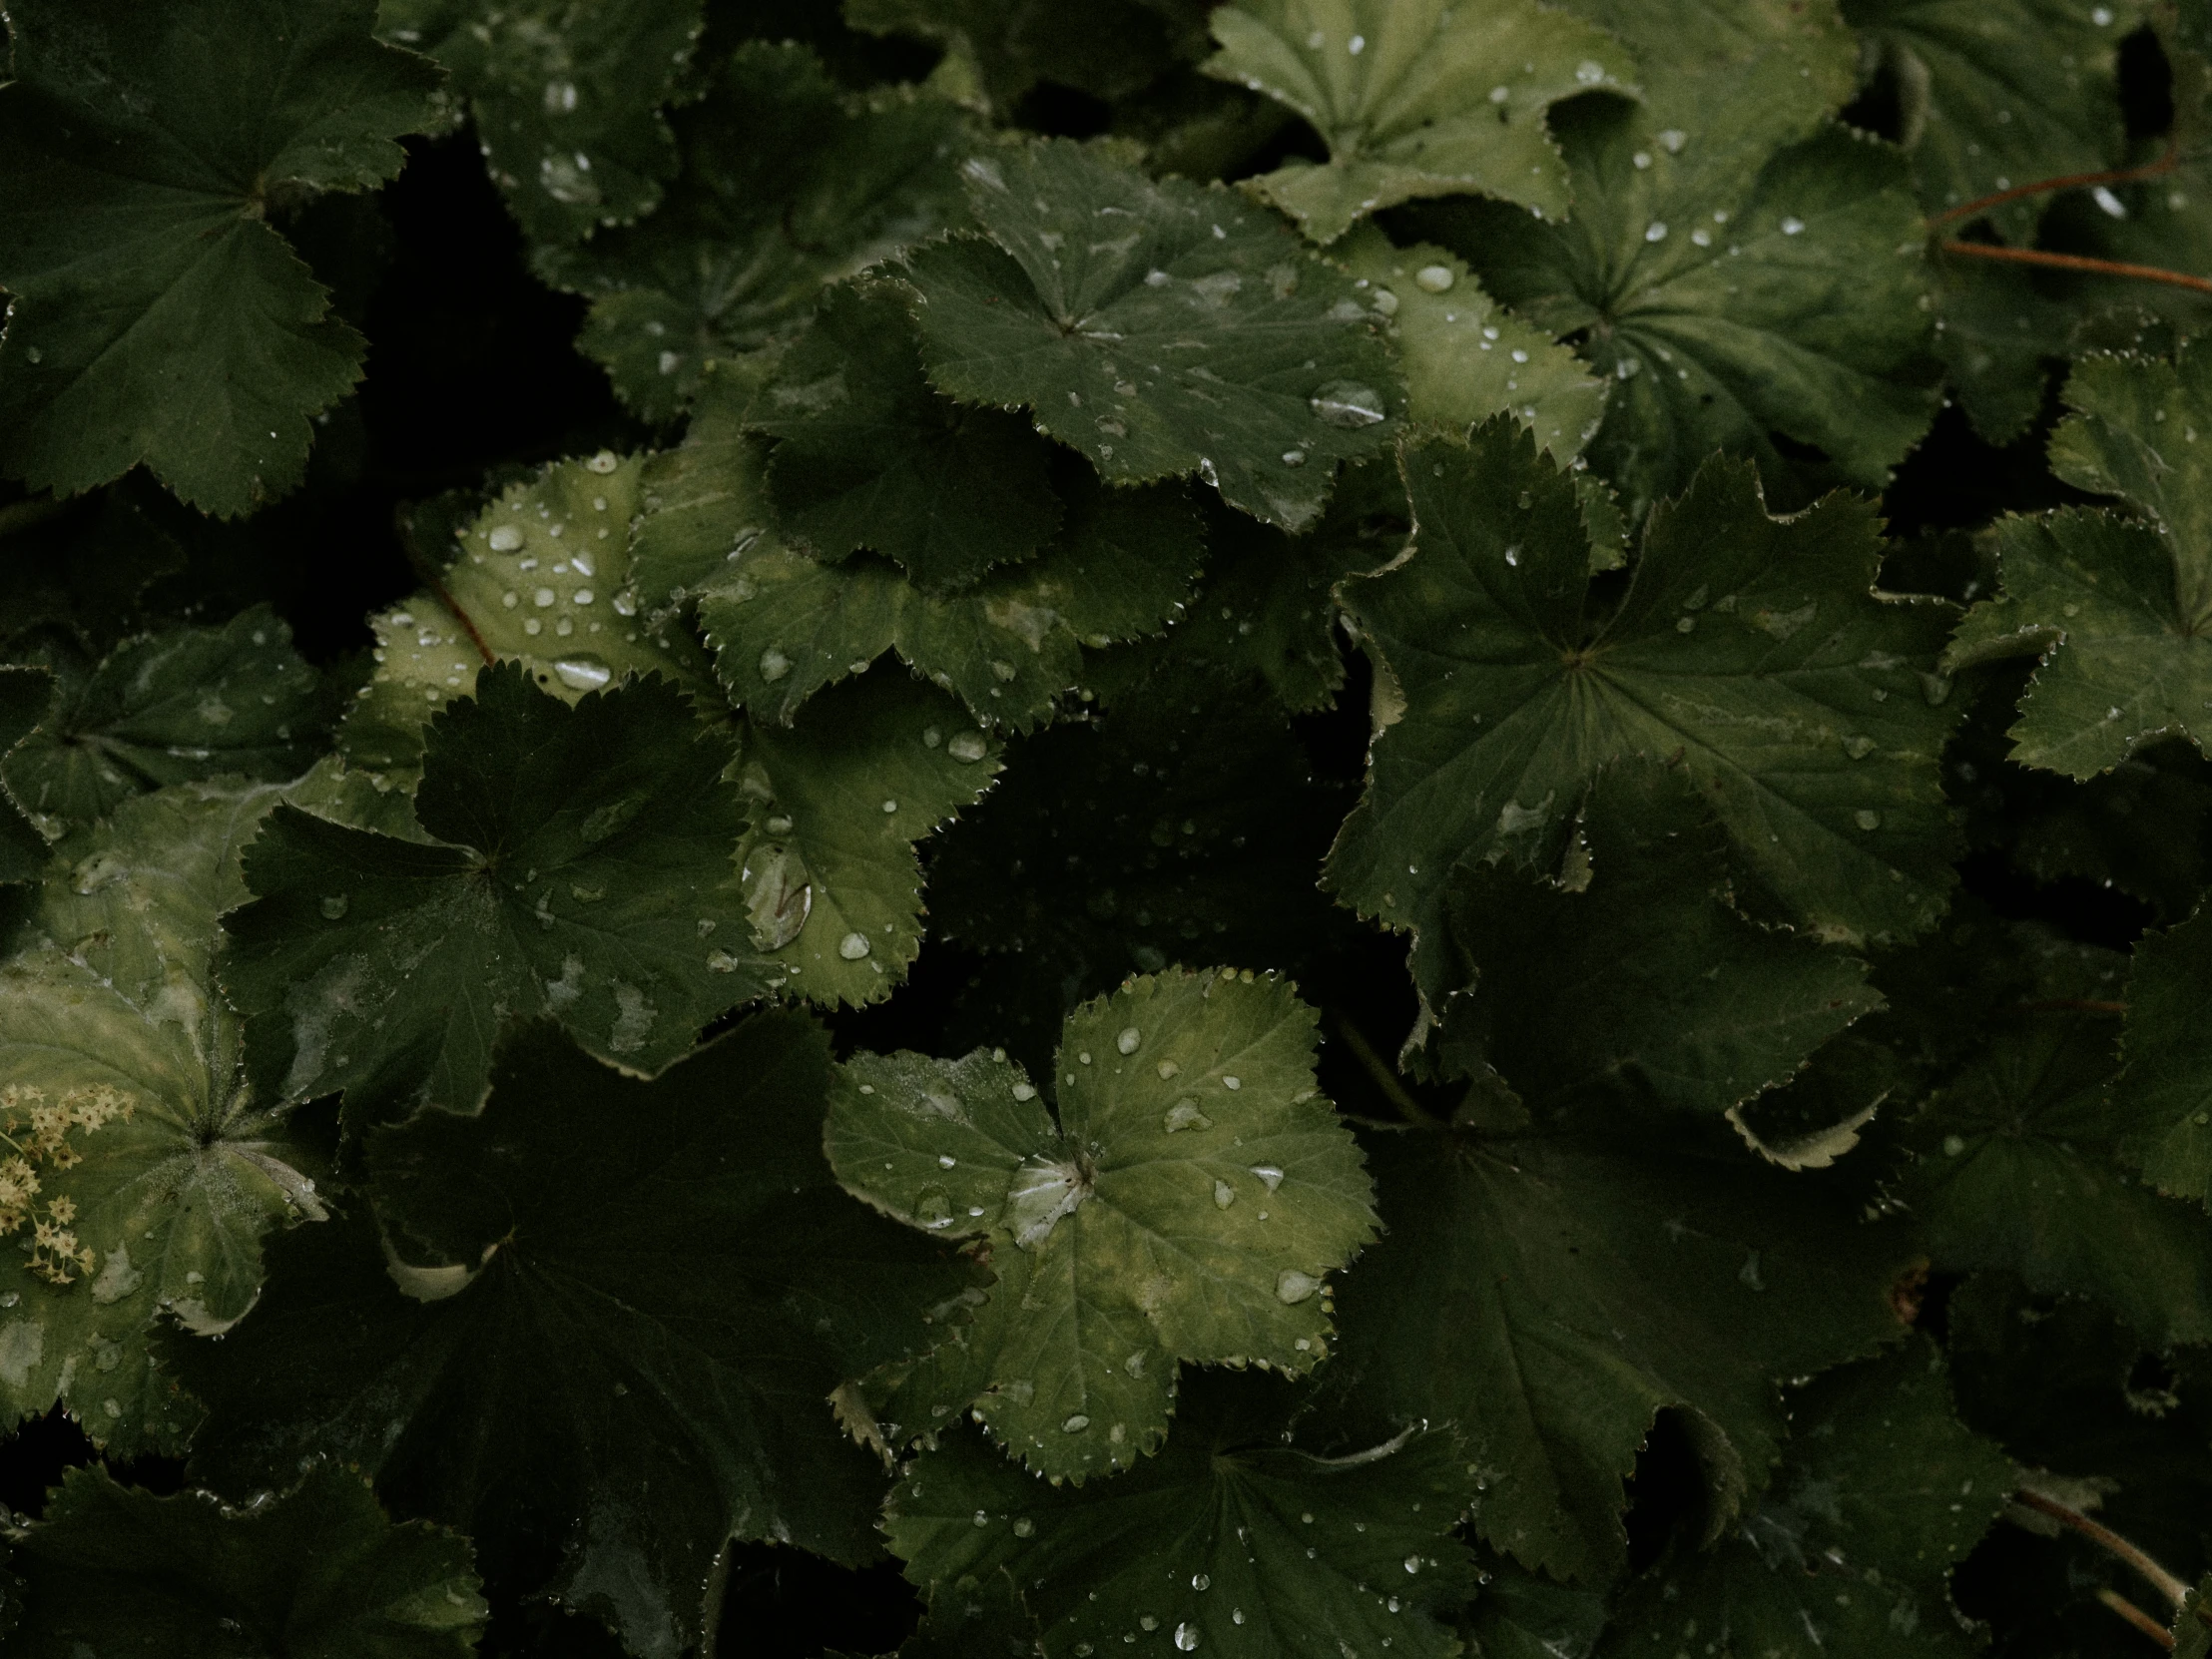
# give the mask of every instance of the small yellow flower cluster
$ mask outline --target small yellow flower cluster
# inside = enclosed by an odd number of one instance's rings
[[[57,1196],[41,1207],[39,1169],[64,1170],[81,1161],[82,1155],[67,1137],[74,1128],[94,1132],[112,1120],[131,1116],[132,1101],[124,1092],[105,1085],[74,1088],[53,1101],[36,1086],[10,1084],[0,1088],[0,1145],[13,1155],[0,1158],[0,1238],[31,1226],[31,1270],[59,1286],[73,1282],[76,1271],[91,1272],[97,1255],[69,1230],[77,1209],[69,1197]]]

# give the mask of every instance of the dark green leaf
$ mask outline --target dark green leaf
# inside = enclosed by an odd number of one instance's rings
[[[1203,54],[1205,0],[1095,0],[1073,11],[1054,0],[844,0],[843,13],[852,27],[874,33],[916,36],[941,45],[947,55],[936,80],[981,106],[1006,113],[1042,79],[1108,99],[1132,93],[1180,59]]]
[[[31,667],[0,664],[0,882],[25,882],[37,879],[45,858],[45,840],[5,787],[5,763],[32,734],[46,714],[53,692],[53,678],[45,671]]]
[[[90,1653],[142,1650],[259,1659],[309,1653],[334,1659],[452,1659],[474,1653],[487,1614],[465,1540],[423,1524],[392,1525],[358,1474],[324,1465],[276,1499],[233,1510],[202,1490],[163,1496],[118,1484],[96,1465],[69,1469],[40,1522],[21,1535],[14,1564],[25,1582],[24,1612],[9,1649],[27,1659],[78,1659]]]
[[[328,313],[329,297],[268,221],[317,192],[367,190],[398,173],[403,158],[395,138],[422,125],[438,78],[434,65],[373,41],[370,0],[271,0],[244,7],[213,0],[181,0],[151,12],[126,0],[18,0],[9,7],[13,78],[0,100],[0,280],[15,297],[0,355],[0,467],[33,485],[73,494],[145,464],[180,496],[204,510],[232,517],[295,486],[304,472],[312,416],[352,387],[362,358],[362,337]]]
[[[2137,947],[2127,988],[2127,1013],[2122,1042],[2127,1064],[2116,1085],[2114,1107],[2125,1123],[2120,1153],[2163,1193],[2195,1198],[2212,1208],[2212,1067],[2203,1014],[2212,986],[2212,955],[2208,955],[2207,936],[2212,933],[2212,917],[2201,914],[2166,932],[2145,937]]]
[[[1173,1434],[1162,1451],[1116,1479],[1054,1486],[1039,1482],[965,1432],[912,1463],[892,1496],[885,1532],[913,1581],[928,1586],[1005,1567],[1043,1626],[1042,1652],[1058,1659],[1140,1642],[1148,1650],[1214,1653],[1237,1659],[1324,1659],[1382,1651],[1445,1659],[1461,1650],[1436,1620],[1449,1617],[1474,1588],[1473,1561],[1451,1532],[1465,1501],[1464,1455],[1449,1430],[1407,1431],[1350,1456],[1325,1457],[1289,1443],[1289,1392],[1273,1380],[1206,1372],[1189,1380]]]
[[[831,1064],[826,1038],[802,1017],[774,1013],[755,1018],[651,1084],[623,1078],[539,1027],[503,1054],[485,1110],[473,1120],[434,1111],[372,1140],[367,1158],[378,1220],[336,1221],[286,1240],[260,1309],[225,1342],[180,1355],[189,1384],[215,1405],[194,1454],[229,1484],[269,1481],[311,1451],[356,1461],[392,1508],[469,1530],[494,1583],[525,1592],[549,1576],[561,1601],[607,1620],[636,1654],[671,1659],[698,1640],[704,1593],[724,1538],[776,1538],[852,1562],[869,1557],[880,1467],[839,1432],[827,1398],[841,1381],[927,1340],[926,1307],[951,1298],[968,1275],[923,1241],[872,1216],[834,1191],[818,1140]]]
[[[973,158],[966,166],[972,214],[995,242],[960,238],[920,250],[908,261],[925,360],[935,385],[960,401],[1029,406],[1040,429],[1088,455],[1107,479],[1126,483],[1199,472],[1237,509],[1298,531],[1320,516],[1339,460],[1373,453],[1388,444],[1405,398],[1372,314],[1348,278],[1310,256],[1273,217],[1226,190],[1149,179],[1097,150],[1054,141]]]

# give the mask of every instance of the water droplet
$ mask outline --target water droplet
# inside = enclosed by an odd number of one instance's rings
[[[1953,1134],[1945,1137],[1942,1143],[1942,1149],[1947,1156],[1955,1158],[1962,1155],[1966,1148],[1966,1143],[1962,1137]]]
[[[853,931],[843,936],[837,946],[839,957],[849,961],[855,961],[869,956],[871,948],[870,942],[863,932]]]
[[[1211,1579],[1208,1574],[1202,1572],[1193,1575],[1191,1582],[1192,1587],[1195,1591],[1203,1592],[1210,1588]]]
[[[1415,284],[1429,293],[1444,293],[1454,285],[1456,276],[1450,268],[1440,265],[1429,265],[1419,269],[1414,276]]]
[[[1075,1413],[1066,1418],[1063,1423],[1063,1431],[1071,1433],[1081,1432],[1089,1427],[1090,1419],[1087,1415],[1080,1413]]]
[[[1605,79],[1605,72],[1601,64],[1591,60],[1585,60],[1576,67],[1575,76],[1578,83],[1585,85],[1597,85]]]
[[[1339,428],[1355,429],[1379,423],[1386,417],[1381,394],[1365,384],[1351,381],[1334,381],[1325,385],[1309,399],[1311,409],[1324,421]]]
[[[1187,1652],[1194,1651],[1199,1648],[1201,1641],[1200,1630],[1186,1622],[1178,1624],[1173,1639],[1176,1649]]]
[[[1877,746],[1876,741],[1870,737],[1863,735],[1855,735],[1846,739],[1843,746],[1848,756],[1853,760],[1862,760],[1874,752]]]
[[[1282,461],[1288,467],[1295,469],[1303,466],[1306,462],[1307,456],[1304,450],[1293,448],[1282,453]]]
[[[1805,222],[1792,216],[1783,218],[1780,228],[1785,236],[1794,236],[1800,234],[1805,228]]]
[[[895,814],[898,809],[898,803],[892,799],[886,799],[881,804],[881,811],[887,816]]]
[[[491,530],[488,537],[488,545],[494,552],[509,552],[521,547],[523,538],[520,529],[512,524],[501,524]]]
[[[1178,1101],[1169,1109],[1164,1118],[1164,1132],[1171,1134],[1188,1129],[1210,1129],[1213,1125],[1212,1120],[1203,1113],[1194,1099],[1187,1097]]]
[[[1116,1037],[1116,1047],[1120,1053],[1126,1055],[1134,1053],[1140,1045],[1142,1039],[1140,1030],[1133,1026],[1123,1029]]]
[[[977,1527],[987,1527],[989,1523],[989,1515],[985,1510],[979,1509],[973,1512],[973,1525]]]
[[[1403,1568],[1407,1574],[1416,1574],[1421,1566],[1421,1558],[1416,1555],[1410,1555],[1403,1561]]]
[[[1647,225],[1644,235],[1644,240],[1648,243],[1657,243],[1664,240],[1668,233],[1668,227],[1664,222],[1654,221]]]
[[[955,735],[946,745],[946,751],[951,758],[960,764],[971,764],[982,759],[987,751],[986,741],[979,732],[969,731]]]
[[[1854,815],[1854,821],[1861,830],[1870,831],[1879,828],[1881,824],[1880,814],[1872,810],[1860,809]]]
[[[619,464],[617,456],[611,450],[601,449],[584,463],[591,472],[603,475],[614,472]]]
[[[554,590],[548,587],[540,587],[534,591],[532,596],[533,604],[540,609],[551,608],[556,602],[557,596]]]
[[[1285,1176],[1285,1172],[1280,1167],[1269,1165],[1251,1166],[1249,1172],[1263,1183],[1269,1193],[1273,1193],[1278,1190]]]
[[[1016,1082],[1011,1089],[1012,1096],[1015,1100],[1024,1102],[1034,1099],[1036,1095],[1036,1091],[1033,1086],[1025,1082]]]
[[[914,1209],[916,1222],[925,1230],[940,1230],[950,1226],[953,1220],[953,1211],[949,1195],[944,1188],[932,1186],[922,1190],[916,1199]]]
[[[1233,1206],[1236,1200],[1236,1194],[1233,1188],[1223,1181],[1218,1180],[1214,1183],[1213,1194],[1217,1208],[1225,1210]]]
[[[1233,1075],[1224,1075],[1221,1080],[1223,1087],[1227,1090],[1234,1092],[1241,1089],[1241,1078]]]
[[[590,655],[576,655],[557,660],[553,665],[553,672],[563,685],[573,690],[584,692],[602,689],[610,683],[613,674],[610,666],[598,658]]]
[[[340,893],[323,897],[320,902],[321,913],[328,919],[335,920],[343,917],[348,909],[348,895]]]
[[[1367,43],[1363,35],[1355,34],[1350,39],[1348,43],[1348,53],[1353,56],[1359,56],[1364,50]]]
[[[1180,1068],[1177,1062],[1171,1059],[1160,1061],[1156,1067],[1157,1074],[1161,1080],[1170,1080],[1179,1074]]]
[[[780,680],[791,671],[791,660],[779,649],[771,647],[764,651],[759,661],[759,672],[763,680],[772,683]]]
[[[1275,1294],[1282,1303],[1294,1305],[1310,1299],[1322,1284],[1319,1278],[1294,1269],[1285,1269],[1279,1274]]]
[[[1022,1516],[1015,1519],[1012,1525],[1012,1530],[1015,1536],[1025,1538],[1033,1535],[1035,1528],[1033,1518],[1026,1516]]]

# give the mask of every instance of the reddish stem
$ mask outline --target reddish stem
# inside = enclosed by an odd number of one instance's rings
[[[2170,1632],[2134,1603],[2110,1588],[2100,1588],[2095,1597],[2109,1609],[2165,1650],[2172,1651],[2177,1643]]]
[[[2212,278],[2151,267],[2062,254],[1951,240],[1938,245],[1943,252],[2013,263],[2084,272],[2122,277],[2157,281],[2212,294]]]
[[[2044,1514],[2078,1532],[2116,1556],[2161,1592],[2178,1611],[2185,1603],[2191,1588],[2138,1546],[2073,1507],[2024,1485],[2013,1494],[2013,1502]]]
[[[443,606],[458,622],[478,651],[485,666],[496,663],[496,656],[470,617],[454,598],[435,569],[419,548],[411,524],[403,510],[394,510],[395,529],[409,563]]]
[[[1929,222],[1932,228],[1975,216],[2012,201],[2067,189],[2137,182],[2173,171],[2179,164],[2178,145],[2170,140],[2165,152],[2156,161],[2130,168],[2052,178],[2007,190],[1963,204],[1933,217]]]

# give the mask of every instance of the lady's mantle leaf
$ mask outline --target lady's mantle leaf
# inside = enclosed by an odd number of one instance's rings
[[[272,783],[295,778],[313,762],[326,736],[319,677],[291,648],[289,630],[268,606],[257,606],[219,627],[179,627],[126,641],[96,665],[57,650],[49,662],[57,683],[53,704],[35,735],[8,754],[0,770],[10,793],[54,831],[96,820],[133,795],[168,785],[234,775]]]
[[[1837,127],[1776,151],[1802,124],[1808,88],[1784,59],[1754,74],[1707,78],[1695,109],[1588,100],[1561,111],[1554,122],[1574,176],[1575,213],[1562,225],[1532,225],[1514,208],[1481,202],[1423,211],[1421,233],[1466,257],[1489,292],[1555,336],[1573,336],[1596,372],[1617,382],[1588,458],[1624,492],[1632,523],[1655,501],[1681,490],[1713,449],[1756,459],[1771,497],[1792,509],[1839,482],[1877,489],[1926,429],[1935,407],[1923,227],[1897,153]]]
[[[1311,257],[1276,219],[1226,190],[1151,179],[1074,143],[1054,141],[977,157],[966,165],[972,213],[993,240],[956,239],[921,249],[908,261],[926,364],[937,387],[961,401],[1030,406],[1038,427],[1089,456],[1106,478],[1123,483],[1199,472],[1240,510],[1298,531],[1316,520],[1330,491],[1337,461],[1384,448],[1404,410],[1404,393],[1373,317],[1349,278]]]
[[[2013,761],[2085,779],[2108,770],[2152,738],[2179,734],[2207,750],[2212,731],[2212,349],[2185,343],[2174,362],[2114,356],[2084,359],[2069,378],[2064,396],[2073,411],[2050,440],[2051,467],[2067,484],[2124,499],[2141,517],[2130,523],[2103,512],[2067,510],[2036,520],[2008,518],[1998,526],[2003,594],[1974,606],[1950,650],[1960,664],[2012,653],[2043,654],[2013,735]]]
[[[0,884],[36,881],[46,858],[46,842],[30,819],[23,813],[5,784],[5,763],[33,733],[47,713],[53,691],[53,678],[46,670],[7,663],[0,666]]]
[[[1477,1077],[1486,1062],[1533,1105],[1554,1106],[1583,1093],[1624,1094],[1675,1109],[1722,1113],[1790,1077],[1823,1042],[1883,1002],[1866,980],[1866,964],[1784,931],[1770,931],[1743,917],[1730,904],[1728,837],[1681,776],[1644,762],[1605,768],[1589,792],[1576,828],[1578,860],[1587,858],[1587,886],[1576,892],[1511,868],[1479,863],[1460,866],[1446,904],[1468,987],[1445,1007],[1438,1052],[1458,1072]]]
[[[577,345],[606,365],[621,397],[647,421],[669,421],[698,393],[713,358],[757,350],[803,325],[823,288],[965,217],[953,162],[968,146],[959,110],[905,88],[882,90],[862,104],[841,96],[812,53],[797,45],[754,42],[742,45],[710,79],[702,98],[673,116],[684,166],[658,210],[638,224],[601,232],[586,243],[540,249],[536,268],[549,279],[591,295],[594,305]]]
[[[731,856],[740,810],[736,789],[720,777],[731,758],[727,743],[702,732],[685,697],[658,678],[586,695],[574,708],[532,687],[521,664],[481,674],[474,699],[454,702],[431,722],[415,816],[437,845],[341,827],[287,806],[273,815],[246,861],[254,901],[229,916],[225,984],[246,1016],[256,1075],[283,1101],[343,1090],[472,1110],[481,1099],[496,1035],[508,1019],[547,1014],[609,1062],[652,1073],[683,1053],[710,1019],[767,988],[771,967],[747,942],[744,906]]]
[[[2156,1123],[2138,1100],[2131,1109],[2115,1102],[2112,1087],[2120,1025],[2107,1006],[2125,990],[2124,959],[2111,952],[2023,933],[2013,947],[2035,965],[2037,1001],[1984,1023],[1988,1040],[1953,1080],[1934,1094],[1907,1128],[1912,1162],[1903,1183],[1936,1268],[1949,1272],[2000,1269],[2015,1274],[2035,1293],[2091,1296],[2126,1323],[2152,1348],[2212,1341],[2212,1223],[2198,1206],[2161,1196],[2127,1170],[2117,1153],[2132,1133]]]
[[[1624,1561],[1625,1481],[1659,1409],[1685,1410],[1699,1424],[1717,1524],[1763,1481],[1788,1426],[1775,1383],[1870,1351],[1900,1331],[1888,1292],[1913,1259],[1913,1242],[1900,1231],[1863,1227],[1853,1195],[1751,1161],[1727,1132],[1686,1130],[1678,1123],[1624,1138],[1617,1114],[1583,1130],[1503,1137],[1389,1135],[1373,1143],[1387,1233],[1340,1290],[1340,1357],[1318,1380],[1331,1418],[1358,1437],[1421,1419],[1456,1423],[1482,1479],[1473,1521],[1486,1541],[1550,1575],[1603,1581]]]
[[[1635,81],[1634,64],[1619,43],[1581,19],[1525,0],[1457,7],[1427,0],[1241,0],[1212,13],[1211,30],[1224,49],[1206,64],[1207,73],[1259,90],[1295,109],[1321,136],[1332,154],[1327,165],[1293,164],[1252,181],[1248,188],[1295,218],[1313,241],[1331,244],[1362,216],[1418,197],[1481,193],[1561,218],[1570,200],[1566,169],[1544,126],[1551,104],[1595,88],[1621,90]]]
[[[390,783],[412,786],[421,766],[424,727],[443,706],[470,694],[486,655],[520,663],[536,687],[570,703],[631,673],[660,672],[717,707],[710,674],[694,639],[665,616],[644,615],[632,565],[630,526],[641,505],[642,460],[603,450],[588,458],[557,462],[531,482],[513,485],[454,535],[453,546],[420,550],[447,563],[440,580],[442,595],[425,590],[370,620],[376,638],[374,675],[345,719],[339,741],[348,762]]]
[[[885,1530],[911,1581],[928,1587],[1006,1569],[1041,1624],[1044,1655],[1067,1659],[1136,1642],[1145,1650],[1208,1653],[1231,1659],[1332,1659],[1384,1652],[1443,1659],[1462,1650],[1440,1626],[1473,1594],[1475,1576],[1469,1551],[1452,1536],[1469,1484],[1463,1452],[1448,1429],[1410,1430],[1347,1456],[1323,1457],[1287,1442],[1292,1398],[1283,1382],[1209,1372],[1190,1379],[1174,1431],[1159,1454],[1113,1480],[1054,1486],[1039,1482],[964,1432],[913,1462],[891,1497]]]
[[[528,235],[541,243],[580,239],[601,224],[623,224],[651,211],[677,164],[676,150],[659,106],[671,96],[701,26],[700,0],[627,0],[619,7],[569,0],[383,0],[380,33],[432,55],[451,73],[454,92],[467,99],[487,165]]]
[[[1329,1350],[1327,1278],[1372,1237],[1371,1191],[1355,1146],[1313,1084],[1315,1016],[1283,981],[1218,971],[1139,978],[1068,1017],[1057,1061],[1057,1120],[1018,1067],[979,1051],[960,1061],[859,1054],[839,1072],[826,1145],[846,1189],[909,1224],[948,1237],[986,1237],[999,1285],[965,1337],[977,1414],[1029,1466],[1058,1480],[1126,1469],[1165,1434],[1180,1362],[1263,1362],[1292,1375],[1312,1368]],[[894,1425],[902,1440],[938,1427],[927,1420]]]
[[[2212,1209],[2212,1033],[2202,1015],[2212,996],[2212,912],[2201,912],[2180,925],[2140,940],[2131,965],[2123,1043],[2126,1065],[2115,1086],[2115,1105],[2126,1126],[2119,1150],[2163,1193],[2197,1199]]]
[[[237,515],[299,481],[311,439],[310,416],[348,391],[358,373],[364,341],[328,311],[329,297],[268,220],[315,192],[367,190],[398,173],[403,156],[394,138],[421,126],[439,76],[431,63],[373,41],[370,0],[275,0],[245,8],[219,0],[180,0],[150,10],[129,0],[18,0],[8,8],[13,78],[0,95],[0,281],[15,297],[0,357],[0,470],[66,494],[109,481],[142,462],[184,499],[214,514]]]
[[[1057,698],[1084,680],[1083,649],[1163,632],[1180,611],[1205,551],[1200,524],[1182,487],[1112,488],[1063,451],[1057,476],[1068,505],[1062,533],[1032,562],[992,573],[965,593],[931,595],[882,561],[860,558],[830,566],[792,551],[774,536],[761,536],[722,565],[702,594],[698,611],[728,693],[758,717],[788,723],[817,689],[862,670],[887,649],[964,703],[973,719],[987,726],[1026,730],[1049,718]]]
[[[937,693],[887,669],[822,696],[795,730],[758,722],[751,727],[743,783],[752,816],[740,852],[750,944],[766,953],[771,982],[816,1003],[856,1005],[880,1000],[894,989],[921,948],[922,872],[914,845],[984,794],[1000,771],[998,747]],[[745,950],[744,934],[729,949]]]
[[[880,1465],[841,1435],[828,1400],[840,1382],[925,1341],[926,1307],[955,1298],[970,1272],[836,1192],[819,1146],[831,1057],[822,1032],[793,1014],[760,1015],[650,1084],[617,1076],[539,1026],[502,1055],[490,1099],[476,1119],[434,1112],[371,1139],[367,1164],[377,1213],[304,1231],[279,1253],[264,1304],[225,1342],[184,1355],[189,1383],[215,1406],[195,1453],[227,1483],[246,1486],[282,1476],[308,1452],[357,1461],[393,1509],[467,1529],[492,1579],[524,1592],[553,1576],[558,1597],[611,1622],[634,1653],[670,1659],[698,1641],[706,1588],[724,1538],[779,1539],[852,1563],[868,1558]]]
[[[1559,868],[1583,795],[1604,763],[1631,754],[1679,765],[1727,830],[1740,869],[1803,925],[1836,942],[1913,936],[1936,919],[1951,879],[1937,759],[1955,711],[1930,706],[1948,692],[1931,673],[1946,617],[1940,608],[1880,600],[1872,592],[1881,544],[1870,507],[1837,496],[1788,521],[1768,517],[1749,466],[1715,459],[1682,498],[1654,512],[1624,598],[1609,611],[1590,590],[1590,552],[1574,480],[1498,421],[1464,447],[1438,442],[1407,450],[1403,466],[1416,520],[1414,553],[1397,566],[1345,584],[1343,599],[1400,714],[1372,744],[1369,790],[1331,854],[1331,883],[1364,913],[1432,933],[1445,880],[1460,860]],[[1454,986],[1436,952],[1422,948],[1415,972],[1432,1004]]]
[[[240,1025],[211,983],[220,914],[246,897],[239,853],[279,798],[272,789],[240,795],[187,787],[125,801],[105,825],[61,842],[34,921],[40,942],[0,968],[0,1125],[22,1149],[34,1146],[38,1112],[105,1119],[67,1135],[68,1155],[29,1153],[36,1195],[0,1201],[0,1208],[61,1228],[72,1240],[32,1257],[12,1238],[0,1255],[0,1420],[10,1421],[64,1402],[96,1439],[120,1451],[178,1448],[194,1413],[153,1367],[147,1338],[164,1311],[200,1335],[222,1332],[251,1308],[262,1282],[261,1235],[276,1221],[322,1215],[309,1174],[316,1161],[291,1143],[278,1106],[250,1086],[239,1063]],[[16,1149],[0,1148],[0,1185],[22,1186]],[[36,1261],[70,1273],[62,1286],[36,1270]]]
[[[171,1654],[310,1653],[350,1659],[460,1659],[474,1652],[487,1614],[465,1539],[419,1523],[393,1525],[358,1474],[324,1464],[276,1500],[234,1510],[202,1490],[163,1496],[118,1484],[98,1465],[67,1470],[41,1521],[19,1534],[13,1566],[24,1582],[24,1612],[8,1649],[24,1659],[70,1659],[93,1652],[156,1651]]]
[[[1783,1659],[1967,1659],[1981,1649],[1949,1604],[1948,1576],[2004,1507],[2016,1479],[2012,1462],[1996,1445],[1969,1432],[1953,1417],[1943,1364],[1925,1338],[1886,1358],[1837,1371],[1793,1394],[1792,1436],[1770,1494],[1735,1533],[1709,1552],[1668,1559],[1627,1592],[1598,1650],[1603,1659],[1639,1659],[1721,1636],[1729,1652]]]
[[[785,353],[762,398],[757,425],[779,438],[768,478],[786,540],[829,562],[864,547],[897,562],[915,583],[935,593],[971,587],[991,566],[1028,559],[1059,525],[1060,506],[1046,479],[1052,449],[1014,414],[953,404],[931,389],[916,358],[912,329],[896,289],[842,284],[829,293],[806,336]]]

